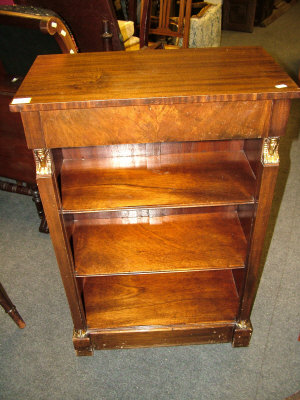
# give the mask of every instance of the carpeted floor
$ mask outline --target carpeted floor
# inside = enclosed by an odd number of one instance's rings
[[[101,399],[144,400],[151,399],[193,400],[281,400],[300,390],[300,346],[299,337],[300,284],[299,269],[300,249],[299,245],[300,147],[298,136],[300,117],[300,102],[294,100],[286,137],[280,142],[281,165],[266,246],[269,250],[252,317],[254,332],[249,348],[232,348],[229,344],[123,350],[96,352],[94,357],[75,357],[71,339],[72,323],[49,236],[38,233],[38,220],[32,200],[24,196],[0,192],[0,243],[1,265],[0,279],[28,325],[24,330],[19,330],[4,312],[0,309],[0,399],[11,400],[69,400]],[[256,28],[252,34],[236,32],[223,32],[222,45],[263,45],[295,79],[300,65],[300,3],[298,2],[292,9],[266,28]]]

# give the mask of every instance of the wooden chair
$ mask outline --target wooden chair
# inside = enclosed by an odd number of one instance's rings
[[[18,114],[10,113],[8,107],[23,79],[37,55],[41,54],[62,53],[77,53],[77,48],[72,36],[64,22],[54,13],[48,10],[17,6],[0,6],[0,136],[0,184],[0,189],[3,190],[32,196],[41,220],[39,231],[47,233],[48,229],[35,179],[35,166],[32,153],[27,147],[21,118]]]
[[[178,47],[178,40],[175,46],[166,44],[163,48],[187,48],[189,41],[189,32],[192,4],[192,0],[179,0],[179,11],[177,17],[174,13],[172,5],[172,0],[160,0],[159,9],[159,16],[154,16],[152,12],[152,0],[143,0],[141,10],[142,10],[140,26],[140,42],[141,48],[149,45],[149,35],[154,35],[159,36],[160,40],[162,37],[169,38],[173,38],[182,39],[182,45]]]
[[[15,3],[22,5],[49,8],[59,15],[67,24],[70,28],[77,44],[80,52],[90,52],[107,51],[124,50],[124,46],[122,41],[115,11],[111,0],[91,0],[87,1],[77,0],[15,0]]]
[[[136,27],[137,21],[137,0],[126,0],[125,2],[127,7],[127,11],[128,19],[132,21],[135,25]]]
[[[123,50],[135,50],[139,49],[139,38],[134,36],[134,26],[136,11],[136,0],[131,0],[127,5],[127,10],[126,14],[130,21],[118,21],[116,12],[113,4],[113,0],[90,0],[86,2],[79,0],[14,0],[18,4],[45,7],[49,8],[61,16],[70,28],[77,44],[80,52],[116,51]],[[128,34],[127,30],[131,31],[131,36],[128,40]],[[130,24],[132,21],[132,28]]]
[[[0,282],[0,304],[8,315],[9,315],[18,326],[21,329],[25,327],[25,323],[14,305],[8,296]]]

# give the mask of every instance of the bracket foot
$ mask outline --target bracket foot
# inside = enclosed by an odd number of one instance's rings
[[[87,332],[82,330],[75,330],[74,328],[73,337],[73,343],[75,351],[77,356],[92,356],[93,354],[93,347],[91,343],[91,340]]]
[[[250,321],[240,321],[240,322],[236,324],[233,335],[232,344],[233,347],[245,347],[249,346],[250,341],[253,329],[252,330],[252,325]]]

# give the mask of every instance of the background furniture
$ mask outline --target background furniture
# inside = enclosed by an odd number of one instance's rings
[[[14,305],[11,301],[2,285],[0,284],[0,304],[8,315],[9,315],[18,326],[21,329],[25,327],[25,323]]]
[[[220,46],[221,42],[222,13],[222,4],[213,4],[207,3],[200,11],[192,9],[192,15],[190,21],[189,40],[188,47],[191,48],[216,47]],[[179,39],[179,45],[181,45],[183,39]]]
[[[54,247],[74,323],[73,342],[78,355],[91,355],[94,349],[100,349],[225,342],[232,342],[233,346],[248,346],[252,331],[250,316],[262,268],[260,261],[279,163],[278,148],[279,137],[285,133],[291,98],[300,98],[300,90],[262,48],[239,48],[186,49],[167,52],[104,53],[95,55],[84,54],[65,57],[62,65],[60,55],[41,57],[36,61],[11,106],[11,111],[21,111],[29,148],[35,149],[38,183],[50,228]],[[29,97],[30,101],[21,102],[24,97]],[[61,90],[55,90],[59,81]]]
[[[45,233],[49,232],[38,190],[35,177],[35,167],[32,153],[27,147],[22,124],[20,116],[9,111],[9,104],[37,55],[51,53],[76,53],[77,49],[74,41],[67,27],[56,14],[51,11],[32,7],[0,6],[0,128],[0,177],[0,189],[12,192],[33,196],[41,222],[39,230]]]
[[[261,1],[253,0],[223,0],[223,29],[228,30],[232,30],[252,32],[254,25],[266,26],[274,21],[284,13],[293,5],[295,4],[297,0],[259,0]]]
[[[160,0],[159,16],[152,15],[152,0],[143,0],[141,8],[142,12],[141,14],[140,33],[140,44],[141,48],[149,45],[149,35],[153,35],[158,36],[160,40],[162,37],[182,39],[182,43],[180,47],[187,48],[189,41],[189,31],[192,4],[192,0],[180,0],[179,3],[178,15],[174,16],[174,10],[172,7],[173,3],[172,0]],[[174,44],[169,44],[166,41],[165,49],[169,47],[174,49]]]
[[[257,0],[223,0],[223,12],[222,16],[223,20],[222,24],[222,28],[226,30],[231,30],[251,32],[253,31],[255,16]]]
[[[139,39],[133,36],[133,24],[129,21],[117,21],[111,2],[109,0],[95,2],[95,7],[90,3],[83,10],[73,2],[63,1],[55,2],[31,1],[19,1],[28,6],[0,6],[0,151],[0,189],[32,196],[41,219],[40,232],[48,232],[48,227],[46,222],[35,179],[35,169],[32,152],[28,150],[20,117],[9,112],[8,106],[10,102],[37,55],[41,54],[72,53],[77,53],[78,49],[72,34],[69,29],[59,16],[52,10],[34,7],[44,5],[53,7],[64,16],[64,19],[72,23],[72,27],[83,51],[123,50],[124,46],[131,51],[139,48]]]
[[[111,0],[90,0],[86,3],[79,0],[17,0],[16,4],[41,7],[53,10],[56,13],[65,21],[70,28],[80,52],[90,52],[124,50],[124,46],[122,41],[115,11]]]
[[[257,1],[256,6],[256,11],[255,20],[257,24],[259,24],[268,17],[272,14],[274,7],[275,0],[260,0],[262,1]]]
[[[77,47],[67,27],[57,15],[49,10],[18,6],[0,6],[0,128],[0,178],[0,189],[32,196],[37,208],[38,213],[41,220],[40,231],[47,233],[48,228],[35,179],[35,167],[32,152],[27,147],[23,128],[20,116],[9,111],[9,104],[37,55],[52,53],[77,53]]]

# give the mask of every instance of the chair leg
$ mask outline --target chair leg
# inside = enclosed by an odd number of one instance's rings
[[[16,183],[12,183],[0,180],[0,190],[6,191],[8,192],[21,194],[28,195],[32,195],[32,191],[30,187],[26,185],[27,186],[22,185],[20,182]]]
[[[5,311],[21,329],[25,327],[26,325],[13,303],[11,301],[3,287],[0,282],[0,304],[4,309]]]
[[[49,230],[45,216],[43,208],[38,189],[37,185],[29,185],[25,183],[25,186],[22,182],[12,183],[0,180],[0,190],[26,195],[32,196],[34,202],[36,206],[39,217],[41,220],[39,231],[43,233],[49,233]]]
[[[41,220],[39,231],[43,233],[49,233],[49,230],[47,222],[45,216],[44,212],[43,207],[38,189],[38,187],[37,186],[33,186],[32,189],[32,199],[34,202],[36,206],[38,214]]]

